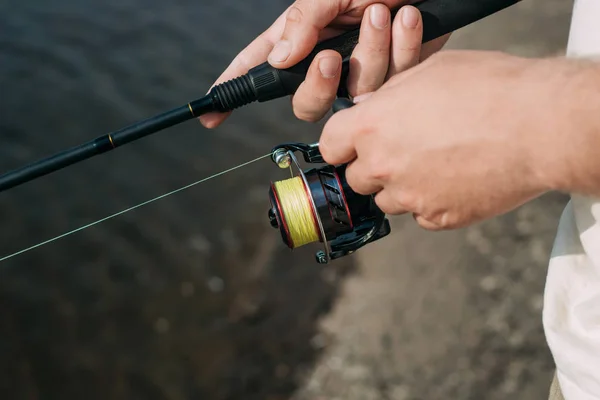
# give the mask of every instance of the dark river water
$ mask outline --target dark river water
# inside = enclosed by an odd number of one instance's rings
[[[0,398],[10,399],[287,399],[319,351],[314,346],[315,322],[336,297],[339,281],[352,267],[347,260],[325,268],[313,264],[315,247],[290,252],[267,222],[269,181],[288,177],[267,159],[255,164],[0,263]],[[281,0],[181,0],[177,1],[135,0],[4,0],[0,2],[0,170],[5,171],[200,97],[240,49],[269,25],[290,2]],[[194,120],[14,189],[0,194],[0,257],[78,227],[204,177],[267,153],[272,146],[283,141],[315,141],[319,134],[318,126],[295,120],[287,98],[267,104],[255,104],[239,111],[221,128],[210,132]]]

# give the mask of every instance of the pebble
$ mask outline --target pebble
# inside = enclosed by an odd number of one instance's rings
[[[540,295],[534,295],[530,300],[530,307],[533,311],[538,312],[542,310],[544,301],[543,295],[539,294]]]
[[[229,229],[223,229],[220,234],[221,240],[224,245],[226,249],[234,253],[240,250],[241,244],[239,238],[233,230]]]
[[[541,264],[546,263],[549,258],[549,253],[546,248],[544,240],[539,239],[535,239],[531,241],[530,248],[530,253],[534,261],[538,262]]]
[[[288,376],[290,369],[288,365],[284,364],[278,364],[275,370],[275,374],[277,378],[282,379]]]
[[[522,346],[525,341],[525,337],[523,332],[516,331],[516,332],[512,334],[509,338],[509,344],[513,347],[518,347]]]
[[[327,363],[327,366],[332,370],[337,370],[341,369],[343,365],[342,360],[340,357],[331,357]]]
[[[391,399],[398,400],[404,400],[409,398],[410,394],[410,393],[407,387],[403,385],[395,385],[390,388]]]
[[[492,249],[492,245],[491,241],[484,236],[483,233],[479,227],[473,227],[468,229],[466,235],[467,242],[476,248],[480,253],[485,255],[490,253]]]
[[[352,365],[354,366],[349,366],[343,371],[344,377],[344,378],[354,380],[358,380],[367,378],[369,374],[369,370],[364,366],[360,365]]]
[[[194,250],[200,253],[207,255],[211,252],[213,246],[211,242],[205,237],[199,234],[198,234],[190,238],[189,242],[189,246]]]
[[[170,327],[170,325],[169,321],[165,318],[161,317],[156,320],[155,325],[155,329],[157,333],[163,334],[169,331]]]
[[[484,277],[480,282],[480,286],[484,291],[489,292],[490,292],[498,288],[499,284],[499,281],[496,276],[491,275]]]
[[[218,277],[212,277],[207,283],[208,288],[211,292],[216,293],[222,292],[224,288],[224,280]]]
[[[494,332],[502,332],[508,330],[508,325],[506,321],[506,317],[502,311],[494,310],[489,313],[486,323],[486,326]]]
[[[314,349],[321,349],[325,347],[326,345],[326,340],[324,335],[320,333],[314,336],[311,340],[311,344]]]
[[[191,282],[182,282],[181,285],[181,293],[182,297],[189,297],[193,296],[195,291],[195,287],[193,283]]]

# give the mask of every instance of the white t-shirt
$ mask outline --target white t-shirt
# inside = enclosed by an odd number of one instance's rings
[[[600,199],[596,199],[573,195],[562,215],[549,265],[545,292],[543,320],[546,337],[557,367],[557,375],[565,400],[583,400],[600,399]],[[575,0],[567,52],[567,57],[588,58],[596,58],[600,56],[600,0]]]

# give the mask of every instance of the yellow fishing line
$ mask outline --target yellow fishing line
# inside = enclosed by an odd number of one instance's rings
[[[313,216],[312,207],[303,183],[302,178],[298,176],[286,180],[274,182],[275,189],[278,195],[282,212],[286,221],[293,247],[296,248],[319,240],[318,230]]]

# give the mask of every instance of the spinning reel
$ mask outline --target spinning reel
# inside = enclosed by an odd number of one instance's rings
[[[387,236],[391,231],[389,221],[375,203],[373,195],[361,195],[354,192],[349,186],[345,178],[346,164],[338,166],[329,165],[303,170],[300,166],[295,153],[300,152],[306,162],[312,164],[325,163],[319,149],[318,144],[289,143],[276,146],[272,151],[272,161],[283,169],[294,165],[299,172],[298,176],[282,181],[271,183],[269,194],[271,207],[268,212],[271,225],[280,231],[283,242],[290,248],[294,249],[310,243],[319,242],[323,243],[324,249],[316,253],[317,263],[325,264],[332,260],[351,254],[367,244]],[[333,111],[351,106],[346,99],[338,99]]]

